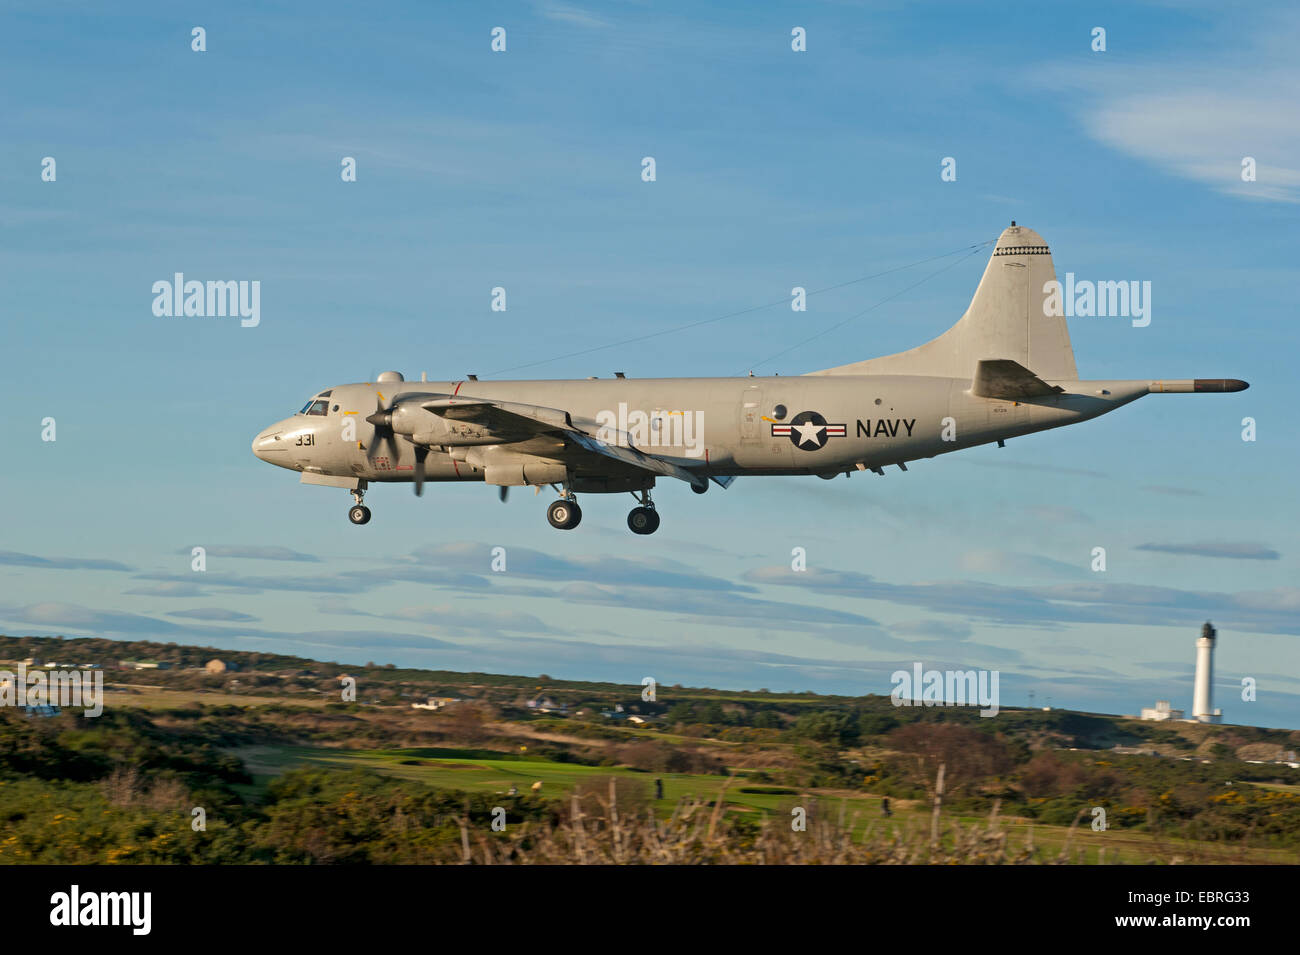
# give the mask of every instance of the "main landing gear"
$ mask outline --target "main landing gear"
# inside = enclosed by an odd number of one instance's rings
[[[630,511],[627,519],[628,527],[635,533],[641,535],[653,534],[660,527],[660,518],[655,509],[648,490],[642,490],[640,494],[641,505]]]
[[[357,489],[352,491],[355,502],[354,506],[349,509],[348,515],[351,522],[357,525],[363,525],[369,522],[371,518],[371,510],[362,504],[364,494],[363,490]]]
[[[547,518],[552,527],[559,529],[568,530],[576,528],[581,520],[582,512],[572,492],[566,490],[563,497],[553,502],[547,509]]]
[[[547,518],[552,527],[564,530],[570,530],[577,527],[581,520],[582,513],[574,494],[567,485],[561,491],[561,497],[550,504],[547,510]],[[654,533],[660,527],[660,519],[648,490],[641,490],[638,499],[641,504],[630,512],[627,519],[628,527],[637,535],[646,535]]]

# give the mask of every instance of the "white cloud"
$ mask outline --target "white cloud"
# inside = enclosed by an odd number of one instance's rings
[[[547,2],[539,5],[538,9],[541,15],[548,19],[589,28],[608,28],[610,24],[598,16],[588,11],[569,4]]]
[[[1287,70],[1265,74],[1243,67],[1240,72],[1226,71],[1215,80],[1157,93],[1104,97],[1102,103],[1087,110],[1082,120],[1089,133],[1108,145],[1162,167],[1180,177],[1204,183],[1223,193],[1257,200],[1300,202],[1300,118],[1296,105],[1300,100],[1300,74]],[[1254,158],[1256,182],[1242,180],[1243,158]]]
[[[1159,167],[1180,178],[1202,183],[1221,193],[1262,201],[1300,203],[1300,64],[1294,56],[1293,41],[1300,18],[1290,12],[1251,34],[1236,36],[1239,20],[1219,23],[1200,46],[1186,47],[1178,54],[1133,65],[1120,61],[1080,73],[1076,65],[1047,67],[1039,74],[1047,84],[1081,95],[1076,104],[1079,120],[1089,135],[1115,149]],[[1256,182],[1242,181],[1242,161],[1247,156],[1256,161]]]

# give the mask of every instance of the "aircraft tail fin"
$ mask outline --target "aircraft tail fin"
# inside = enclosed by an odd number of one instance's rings
[[[1015,363],[1042,380],[1077,380],[1078,375],[1065,317],[1044,306],[1050,294],[1043,288],[1056,278],[1050,250],[1038,233],[1013,223],[999,238],[969,306],[960,320],[948,331],[924,345],[899,353],[815,372],[819,375],[865,375],[894,374],[976,379],[980,361],[999,360]]]

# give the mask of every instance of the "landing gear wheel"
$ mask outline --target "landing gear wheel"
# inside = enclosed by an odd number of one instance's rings
[[[694,493],[703,494],[707,492],[710,486],[706,483],[702,485],[691,484],[691,489]]]
[[[651,508],[643,507],[638,507],[630,511],[627,520],[629,528],[636,534],[645,535],[654,533],[660,525],[660,519],[656,511]]]
[[[349,518],[352,523],[359,525],[363,525],[369,522],[371,518],[371,512],[369,508],[363,505],[356,505],[349,509]]]
[[[547,511],[547,518],[552,527],[566,530],[576,528],[581,520],[582,512],[576,501],[561,499],[550,504]]]

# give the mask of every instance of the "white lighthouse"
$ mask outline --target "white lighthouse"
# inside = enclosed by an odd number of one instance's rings
[[[1213,675],[1213,656],[1216,639],[1216,630],[1208,620],[1203,626],[1201,635],[1196,644],[1197,649],[1194,685],[1194,696],[1192,716],[1195,721],[1217,723],[1221,718],[1221,710],[1213,709],[1212,689]]]

